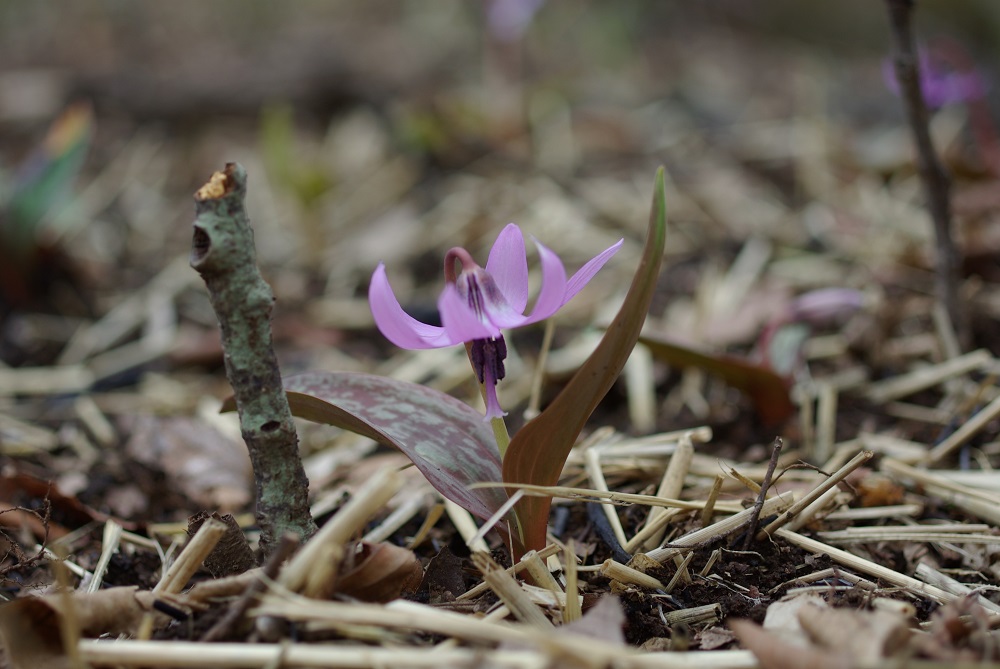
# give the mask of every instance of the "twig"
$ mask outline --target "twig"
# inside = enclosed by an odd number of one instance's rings
[[[659,580],[640,571],[615,561],[612,559],[608,559],[601,565],[600,573],[606,577],[622,583],[627,583],[637,585],[654,590],[664,590],[666,586]]]
[[[529,596],[521,587],[514,577],[501,568],[485,553],[476,552],[472,554],[473,562],[482,574],[484,580],[494,592],[507,606],[518,620],[536,629],[551,629],[553,625],[538,606],[532,602]]]
[[[724,477],[720,474],[715,477],[711,490],[707,498],[705,507],[702,511],[700,518],[700,522],[702,526],[706,526],[711,523],[714,513],[716,503],[724,481]]]
[[[261,276],[256,264],[253,234],[244,205],[246,190],[246,172],[239,164],[229,162],[223,172],[217,172],[195,195],[197,217],[195,223],[190,264],[205,280],[213,308],[221,325],[226,373],[233,388],[240,419],[242,435],[248,447],[256,482],[256,517],[261,529],[260,546],[266,556],[275,538],[289,531],[306,539],[317,531],[308,507],[308,483],[299,454],[298,440],[271,341],[270,318],[274,299],[271,289]]]
[[[867,395],[875,404],[884,404],[918,392],[962,375],[991,366],[995,359],[988,350],[979,349],[958,357],[945,360],[937,364],[916,369],[911,372],[873,383],[868,386]]]
[[[672,498],[679,498],[683,488],[684,480],[690,468],[694,452],[693,442],[690,435],[683,435],[678,442],[676,449],[670,459],[657,492],[657,497]],[[665,534],[665,528],[655,532],[646,540],[644,547],[650,549],[655,548],[662,540]],[[650,512],[646,522],[647,525],[652,524],[662,515],[669,512],[665,509],[653,507]]]
[[[969,328],[964,309],[960,303],[958,287],[959,253],[951,234],[950,182],[947,174],[934,149],[929,130],[928,114],[922,93],[911,23],[914,0],[886,0],[890,20],[893,43],[893,55],[895,74],[916,149],[918,169],[927,199],[928,208],[934,225],[937,251],[936,266],[936,286],[938,298],[945,306],[961,345],[968,346],[970,339]]]
[[[821,497],[861,465],[873,457],[873,451],[862,451],[840,469],[811,490],[782,514],[763,529],[756,538],[762,540],[800,514]]]
[[[699,511],[705,508],[706,501],[693,501],[673,499],[613,491],[607,492],[595,490],[562,486],[546,486],[508,482],[499,483],[484,482],[470,484],[470,488],[502,487],[524,491],[526,495],[589,501],[626,506],[634,504]],[[735,513],[743,509],[737,502],[716,502],[715,507],[718,513]]]
[[[342,560],[346,552],[345,545],[362,530],[366,522],[392,498],[402,485],[402,479],[396,471],[390,469],[380,471],[366,482],[354,495],[289,562],[282,571],[278,580],[281,585],[293,592],[299,592],[311,597],[329,596],[333,591]]]
[[[708,526],[682,536],[661,547],[648,552],[645,556],[660,563],[698,547],[705,546],[716,540],[729,535],[747,526],[751,515],[756,510],[751,507],[731,516],[722,519]],[[789,493],[782,496],[776,496],[766,499],[758,515],[766,516],[783,511],[793,503],[795,497]]]
[[[1000,414],[1000,395],[985,407],[973,416],[953,433],[928,452],[923,460],[928,464],[937,462],[967,442]]]
[[[783,441],[780,437],[776,437],[772,447],[772,452],[764,478],[761,484],[761,488],[754,506],[752,514],[750,518],[748,531],[744,540],[743,550],[749,550],[753,543],[756,535],[761,513],[771,481],[783,445]]]
[[[555,594],[560,595],[564,593],[553,576],[545,562],[536,551],[529,551],[522,559],[526,562],[528,573],[536,584]]]
[[[123,529],[118,523],[110,519],[105,522],[102,543],[102,550],[101,554],[90,581],[86,586],[85,591],[90,593],[97,592],[100,588],[111,559],[114,553],[118,551],[119,546]]]
[[[716,623],[722,618],[722,609],[719,603],[710,604],[672,611],[665,614],[665,619],[669,625],[685,624],[692,625],[704,623]]]
[[[833,560],[847,567],[867,574],[883,580],[894,586],[907,589],[941,603],[953,601],[958,597],[938,587],[924,583],[916,579],[827,544],[796,533],[783,528],[778,528],[776,535],[805,550],[817,555],[824,554],[828,556]]]
[[[152,591],[156,594],[176,594],[181,592],[191,578],[203,564],[205,559],[219,542],[226,531],[225,523],[209,517],[201,526],[176,559],[162,575],[160,580]]]
[[[967,586],[934,568],[926,563],[922,562],[916,566],[915,573],[916,577],[955,595],[963,597],[972,597],[982,606],[993,614],[1000,614],[1000,606]]]
[[[489,586],[485,583],[480,583],[456,598],[456,601],[460,601],[472,599],[489,590]],[[545,559],[560,552],[560,548],[555,544],[551,544],[535,554],[541,559]],[[528,561],[522,558],[522,560],[505,570],[510,574],[515,575],[527,569]]]
[[[579,585],[574,542],[571,538],[567,543],[563,554],[565,581],[566,604],[563,611],[563,622],[568,623],[580,619],[582,615],[579,593]]]

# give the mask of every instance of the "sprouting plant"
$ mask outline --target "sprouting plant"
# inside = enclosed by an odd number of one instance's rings
[[[29,302],[40,285],[44,285],[60,262],[66,260],[59,252],[59,241],[70,226],[78,224],[84,218],[61,216],[88,151],[94,131],[94,116],[90,105],[81,102],[71,105],[53,122],[45,138],[19,167],[10,173],[0,172],[0,311],[5,302],[14,305]]]
[[[518,226],[508,224],[494,244],[485,268],[476,264],[464,249],[452,249],[445,257],[446,284],[438,303],[443,325],[424,324],[404,312],[389,285],[383,265],[377,266],[368,292],[376,324],[389,340],[407,349],[433,348],[465,343],[486,400],[486,416],[448,395],[423,386],[374,375],[338,372],[313,372],[286,378],[284,383],[292,413],[305,419],[336,425],[401,449],[441,494],[483,519],[492,517],[509,501],[503,488],[475,486],[484,483],[555,485],[566,459],[590,415],[614,383],[637,340],[655,288],[665,243],[665,200],[663,167],[656,175],[653,203],[644,253],[623,304],[599,345],[553,402],[515,434],[508,444],[495,385],[504,375],[505,346],[501,330],[537,322],[552,315],[579,292],[620,247],[621,241],[597,255],[568,279],[559,257],[536,241],[544,279],[533,307],[528,312],[528,274],[524,238]],[[515,531],[505,536],[514,557],[545,546],[550,498],[524,496],[513,508]]]

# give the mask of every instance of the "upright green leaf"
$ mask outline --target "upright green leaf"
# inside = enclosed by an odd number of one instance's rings
[[[505,482],[555,486],[570,451],[591,414],[615,382],[637,341],[653,295],[663,256],[666,230],[664,171],[661,166],[657,172],[645,250],[623,304],[599,345],[563,390],[543,412],[523,427],[512,439],[503,462],[503,478]],[[540,549],[545,546],[547,522],[551,499],[546,497],[525,497],[515,506],[522,533],[521,539],[525,550]]]

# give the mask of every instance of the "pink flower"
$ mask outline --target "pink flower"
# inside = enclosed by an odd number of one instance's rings
[[[451,249],[445,256],[446,285],[438,300],[442,326],[436,326],[417,321],[403,310],[389,285],[383,263],[378,264],[370,283],[369,301],[376,325],[385,337],[399,347],[409,349],[439,348],[465,342],[471,342],[470,356],[477,376],[486,389],[487,419],[504,415],[497,399],[495,385],[505,374],[503,361],[506,356],[506,347],[501,330],[531,324],[552,316],[581,290],[622,245],[621,240],[593,258],[567,280],[564,266],[556,254],[535,240],[541,264],[543,282],[530,313],[525,313],[528,301],[528,270],[524,239],[520,227],[509,223],[502,231],[491,249],[485,269],[476,264],[466,250],[458,247]],[[461,270],[456,276],[456,263],[461,263]]]
[[[928,109],[937,110],[947,105],[965,102],[982,98],[986,92],[986,84],[978,72],[970,66],[964,70],[949,69],[948,64],[925,49],[920,49],[918,57],[918,73],[921,91]],[[891,92],[897,96],[901,92],[892,60],[885,60],[883,64],[882,72],[884,81]]]
[[[537,12],[546,0],[493,0],[487,3],[486,11],[489,31],[494,37],[504,42],[513,42],[521,38],[529,28]]]

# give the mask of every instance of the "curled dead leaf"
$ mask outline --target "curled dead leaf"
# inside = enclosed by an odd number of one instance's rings
[[[152,612],[162,624],[168,617],[153,610],[154,596],[152,592],[138,590],[135,586],[111,588],[93,593],[74,592],[68,600],[60,594],[18,599],[0,607],[0,635],[11,669],[58,669],[73,666],[63,650],[60,632],[60,619],[68,605],[73,607],[73,614],[82,636],[95,637],[105,634],[114,636],[134,633],[145,614]]]
[[[353,553],[346,557],[337,582],[337,592],[365,601],[382,603],[396,599],[404,593],[411,593],[416,591],[422,581],[423,569],[416,555],[410,550],[386,543],[359,542]]]

